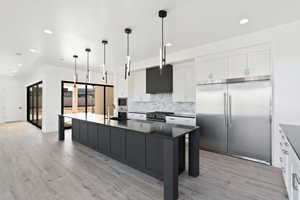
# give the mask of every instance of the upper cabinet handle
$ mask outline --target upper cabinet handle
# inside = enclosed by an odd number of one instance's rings
[[[298,191],[298,186],[300,183],[300,181],[298,175],[295,173],[292,174],[292,180],[293,178],[292,182],[293,184],[293,188]]]

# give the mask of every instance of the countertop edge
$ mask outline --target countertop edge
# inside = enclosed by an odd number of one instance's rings
[[[300,130],[300,126],[299,125],[289,124],[279,124],[279,125],[285,134],[287,139],[291,146],[298,158],[300,161],[300,152],[297,151],[294,144],[293,143],[288,134],[287,132],[286,134],[287,130],[284,130],[288,127],[286,126],[290,126],[299,127]],[[299,139],[300,137],[300,131],[299,133]]]
[[[87,121],[91,123],[95,123],[100,125],[107,126],[115,128],[117,128],[134,131],[138,132],[142,134],[148,135],[150,134],[149,132],[145,132],[137,130],[134,130],[126,127],[120,126],[115,126],[111,124],[105,124],[94,121],[89,120],[76,117],[68,116],[63,115],[65,114],[58,114],[58,116],[66,117],[69,118],[78,120]],[[195,126],[180,125],[176,125],[176,126],[180,126],[177,128],[181,128],[179,127],[182,126],[182,128],[189,128],[192,130],[187,131],[180,135],[176,136],[171,136],[173,137],[161,135],[159,134],[155,134],[155,132],[151,134],[152,136],[159,137],[167,139],[174,139],[178,138],[195,131],[201,127],[197,126],[193,127]],[[130,119],[133,121],[140,121],[142,122],[147,120],[138,120]],[[164,122],[159,122],[162,123]]]

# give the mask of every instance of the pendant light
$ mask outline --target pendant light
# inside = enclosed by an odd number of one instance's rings
[[[89,54],[91,51],[91,49],[87,48],[85,50],[87,54],[87,70],[86,79],[86,83],[90,83],[90,74],[89,59]]]
[[[78,81],[77,65],[77,63],[78,56],[77,55],[73,55],[74,61],[74,88],[76,88],[76,84]]]
[[[107,75],[106,62],[106,46],[108,43],[108,41],[106,40],[102,40],[103,48],[103,54],[104,52],[103,57],[103,63],[102,74],[103,72],[102,77],[102,79],[105,80],[106,84],[107,82],[107,77],[108,73]]]
[[[164,43],[164,18],[168,17],[167,16],[167,11],[163,10],[160,10],[158,13],[158,14],[162,21],[162,36],[161,40],[160,57],[160,71],[161,73],[163,68],[166,64],[166,47]]]
[[[132,29],[128,28],[125,28],[125,32],[127,35],[127,52],[126,57],[125,72],[125,80],[126,80],[128,76],[129,78],[131,71],[131,60],[129,46],[129,36],[132,32]]]

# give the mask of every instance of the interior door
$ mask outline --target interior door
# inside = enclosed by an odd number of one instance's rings
[[[197,113],[197,124],[200,128],[201,133],[200,138],[200,147],[203,149],[209,150],[217,152],[226,153],[227,151],[227,119],[226,115],[227,111],[226,107],[227,93],[227,88],[226,84],[213,84],[211,85],[201,85],[197,86],[197,96],[196,94],[197,103],[196,107]]]
[[[269,81],[257,81],[253,82],[235,83],[228,85],[228,152],[231,154],[255,159],[263,161],[270,162],[270,134],[271,126],[270,128],[271,90],[271,85]]]

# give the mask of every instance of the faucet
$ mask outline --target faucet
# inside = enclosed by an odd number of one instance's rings
[[[107,117],[109,120],[111,116],[114,115],[115,105],[113,104],[109,105],[107,105]],[[112,110],[112,113],[110,113],[110,110]]]

